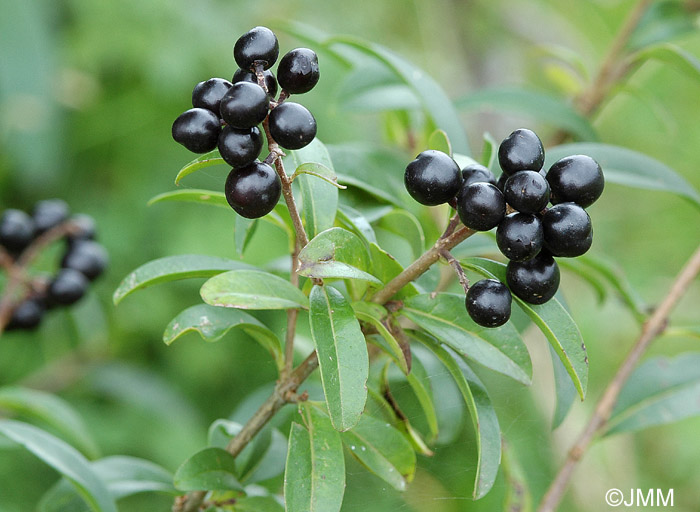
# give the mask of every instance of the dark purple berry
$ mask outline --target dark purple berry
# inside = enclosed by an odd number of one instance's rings
[[[574,203],[561,203],[549,208],[542,218],[542,222],[544,234],[544,245],[554,256],[565,257],[575,257],[584,254],[592,245],[592,225],[590,217],[582,207]]]
[[[69,212],[69,207],[67,203],[60,199],[49,199],[40,201],[35,204],[32,212],[32,216],[36,227],[36,233],[41,234],[57,226],[67,219]]]
[[[438,150],[428,150],[421,153],[406,166],[404,178],[405,187],[413,199],[424,205],[433,206],[445,203],[455,197],[459,190],[462,182],[462,177],[458,164],[448,155]]]
[[[192,107],[208,109],[218,115],[220,108],[220,101],[233,84],[223,78],[211,78],[197,84],[194,89],[192,95]]]
[[[482,165],[474,163],[467,166],[462,169],[463,183],[469,184],[479,182],[486,182],[497,186],[497,180],[491,171],[486,167]]]
[[[38,327],[42,319],[46,308],[43,300],[34,297],[26,299],[16,306],[7,325],[7,330],[13,330],[17,329],[30,330]]]
[[[520,213],[516,212],[506,216],[498,226],[496,233],[497,244],[503,255],[510,260],[517,261],[525,261],[533,258],[539,253],[543,245],[543,231],[540,219],[531,214]]]
[[[253,83],[242,81],[235,84],[231,87],[221,100],[220,109],[221,116],[226,123],[232,127],[240,129],[251,128],[261,123],[267,116],[269,108],[269,96],[262,88]]]
[[[573,202],[585,208],[594,203],[602,194],[604,187],[604,176],[601,168],[595,160],[585,155],[574,155],[560,159],[552,165],[546,177],[551,189],[551,200],[553,204],[568,202]]]
[[[47,299],[54,305],[61,305],[65,306],[73,304],[83,297],[90,283],[83,273],[77,270],[69,268],[62,268],[50,283],[47,292]]]
[[[271,211],[279,200],[281,193],[281,183],[279,177],[273,168],[262,162],[257,161],[242,167],[230,171],[225,186],[225,196],[231,207],[241,216],[252,219],[262,217]]]
[[[521,171],[514,174],[507,179],[504,189],[504,195],[507,203],[514,209],[520,212],[533,214],[541,212],[549,203],[550,191],[548,183],[538,172],[532,171]]]
[[[6,209],[0,218],[0,245],[4,247],[10,253],[17,254],[26,248],[33,241],[36,229],[34,221],[28,214],[23,211],[15,209]]]
[[[79,271],[90,280],[94,280],[102,274],[108,265],[109,260],[107,252],[103,246],[92,240],[81,240],[70,245],[62,260],[61,265],[64,268],[70,268]]]
[[[284,55],[279,64],[277,71],[277,78],[282,89],[291,94],[301,94],[310,91],[317,83],[320,77],[318,59],[315,52],[307,48],[297,48]]]
[[[489,183],[478,182],[466,185],[461,188],[457,198],[457,212],[462,223],[471,229],[478,231],[487,231],[495,227],[502,221],[505,216],[506,210],[506,205],[504,197],[500,190],[495,186]]]
[[[216,147],[221,128],[221,124],[218,116],[209,110],[200,108],[193,108],[185,112],[178,117],[172,125],[172,136],[175,141],[181,144],[194,153],[205,153],[212,150]]]
[[[524,301],[533,304],[543,304],[554,296],[558,288],[560,280],[560,271],[553,257],[545,251],[541,251],[536,257],[524,262],[518,262],[512,261],[508,263],[506,273],[506,280],[511,292]]]
[[[518,129],[513,132],[503,140],[499,147],[498,157],[500,165],[504,173],[510,176],[516,172],[526,170],[538,171],[543,167],[545,156],[544,149],[541,141],[537,135],[532,131],[527,129]]]
[[[91,216],[84,214],[77,214],[69,219],[70,229],[67,238],[69,245],[82,240],[94,240],[96,236],[97,226],[95,221]]]
[[[506,173],[502,173],[499,177],[497,181],[496,186],[502,193],[505,189],[505,185],[509,177]]]
[[[481,326],[491,328],[500,326],[506,323],[509,319],[511,315],[511,309],[512,297],[510,292],[506,286],[499,281],[491,279],[485,279],[477,282],[470,286],[466,296],[465,303],[468,314],[475,323]]]
[[[256,127],[241,130],[225,126],[219,137],[218,149],[221,156],[227,163],[233,167],[240,167],[251,163],[257,159],[263,147],[263,140],[259,129]]]
[[[278,88],[277,80],[271,70],[265,70],[263,74],[264,82],[268,93],[271,98],[276,97]],[[232,82],[235,83],[243,81],[258,84],[257,76],[254,72],[242,69],[239,68],[234,74],[232,78]]]
[[[240,68],[248,70],[252,68],[256,62],[262,65],[264,69],[268,69],[273,66],[278,57],[279,51],[279,46],[278,41],[274,33],[266,27],[259,26],[250,30],[241,36],[235,43],[233,52],[235,61]]]
[[[293,150],[302,148],[307,145],[315,138],[317,131],[316,120],[309,110],[297,103],[289,102],[284,102],[273,109],[269,118],[269,126],[272,137],[282,148]]]

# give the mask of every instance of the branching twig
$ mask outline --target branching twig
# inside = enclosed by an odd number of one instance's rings
[[[459,281],[462,286],[466,295],[469,289],[469,282],[463,269],[461,265],[447,249],[443,249],[440,254],[443,258],[444,257],[447,261],[453,268],[458,277]]]

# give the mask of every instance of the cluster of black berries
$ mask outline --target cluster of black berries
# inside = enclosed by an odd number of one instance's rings
[[[407,166],[405,176],[406,188],[414,199],[425,205],[436,205],[448,202],[454,205],[463,224],[476,231],[486,231],[497,227],[496,238],[499,249],[509,260],[506,276],[507,286],[496,280],[482,280],[470,287],[466,297],[466,308],[473,321],[488,328],[502,325],[510,319],[512,294],[531,304],[543,304],[553,297],[559,287],[560,273],[554,257],[576,257],[585,253],[592,244],[592,222],[585,209],[599,199],[604,187],[604,176],[597,162],[586,155],[575,155],[559,159],[546,173],[543,169],[545,155],[541,141],[535,133],[526,129],[519,129],[510,134],[500,145],[498,155],[502,174],[498,181],[486,167],[476,164],[460,169],[453,159],[440,151],[425,151]]]
[[[221,78],[211,78],[196,85],[192,94],[192,108],[179,116],[172,125],[172,135],[175,140],[194,153],[204,153],[218,148],[221,157],[233,168],[226,179],[225,192],[228,202],[237,213],[248,218],[262,217],[272,210],[280,198],[281,183],[269,160],[262,162],[257,159],[263,147],[263,139],[258,124],[268,125],[270,138],[283,148],[294,150],[306,146],[314,139],[317,129],[315,118],[308,109],[297,103],[285,101],[290,95],[306,93],[316,85],[320,76],[316,52],[306,48],[293,49],[281,58],[276,75],[269,69],[276,63],[279,53],[279,45],[275,34],[267,27],[255,27],[241,36],[234,45],[233,54],[238,67],[230,82]],[[279,97],[275,100],[279,84],[281,91]]]
[[[7,329],[33,329],[39,325],[46,309],[74,304],[85,294],[90,283],[103,273],[108,263],[108,256],[104,247],[95,241],[96,225],[92,217],[82,214],[70,216],[69,207],[65,201],[58,199],[37,201],[30,215],[18,209],[6,209],[0,218],[0,246],[14,262],[20,261],[25,250],[42,235],[50,237],[49,231],[56,230],[66,240],[66,247],[60,262],[60,270],[50,279],[37,278],[27,283],[30,289],[28,295],[13,310]]]

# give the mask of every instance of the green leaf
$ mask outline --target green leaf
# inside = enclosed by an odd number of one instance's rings
[[[302,174],[304,174],[318,178],[339,189],[343,189],[348,188],[338,183],[337,178],[334,171],[321,164],[315,163],[304,163],[298,167],[290,178],[292,181]]]
[[[371,272],[375,275],[385,284],[400,274],[404,269],[397,260],[387,252],[382,249],[375,243],[370,243],[370,256],[373,268]],[[394,297],[398,300],[403,299],[419,293],[414,283],[410,282],[399,291]]]
[[[507,487],[505,500],[503,508],[504,512],[532,512],[533,506],[533,500],[531,492],[527,484],[524,471],[516,458],[513,448],[503,440],[503,469]]]
[[[635,370],[623,387],[610,420],[606,424],[605,435],[641,430],[653,426],[671,423],[687,418],[700,415],[700,353],[686,353],[673,358],[659,357],[648,360]]]
[[[236,422],[226,419],[216,419],[210,426],[208,430],[207,443],[210,446],[225,449],[231,439],[237,435],[242,428],[242,425]]]
[[[349,231],[341,228],[334,227],[320,233],[307,244],[299,253],[299,274],[304,276],[318,278],[337,278],[358,279],[375,283],[381,285],[381,281],[367,272],[370,266],[369,255],[366,247],[358,237]]]
[[[382,228],[403,238],[410,243],[413,254],[413,261],[422,255],[425,249],[425,236],[421,224],[415,216],[406,210],[400,209],[395,209],[382,216],[378,224]]]
[[[159,194],[150,199],[147,204],[149,206],[164,202],[188,202],[221,207],[229,211],[232,211],[225,197],[225,193],[208,190],[200,189],[186,189],[171,191]]]
[[[298,179],[301,188],[302,204],[302,218],[309,238],[313,238],[319,233],[332,227],[334,223],[338,202],[338,189],[333,185],[314,176],[302,175]],[[299,150],[290,151],[290,158],[295,169],[299,169],[304,164],[321,164],[312,167],[319,173],[325,173],[328,178],[332,180],[335,176],[333,165],[327,149],[318,139],[314,139],[310,144]]]
[[[406,377],[407,381],[417,398],[426,418],[431,437],[430,441],[437,440],[439,433],[437,414],[434,401],[431,377],[426,370],[421,361],[418,357],[412,357],[411,372]],[[440,400],[444,399],[442,387],[440,389]]]
[[[122,301],[127,296],[136,291],[152,285],[183,279],[210,277],[230,270],[248,268],[252,268],[249,264],[217,257],[202,255],[179,255],[161,258],[149,262],[139,267],[124,278],[114,293],[113,298],[115,305]]]
[[[526,385],[531,384],[532,374],[532,367],[528,351],[516,329],[509,323],[495,329],[478,326],[466,313],[463,296],[454,294],[441,293],[436,295],[430,294],[418,295],[405,300],[401,314],[405,316],[452,348],[464,357],[477,362],[486,367],[510,377]]]
[[[567,371],[582,400],[585,398],[588,378],[588,360],[585,346],[580,331],[570,315],[558,300],[554,298],[542,305],[533,305],[525,302],[513,295],[514,303],[524,311],[540,329],[556,352]],[[497,279],[502,282],[506,282],[506,266],[501,263],[481,258],[468,258],[460,261],[462,265],[488,278]]]
[[[490,133],[486,132],[483,137],[484,139],[484,143],[481,160],[481,164],[488,168],[493,172],[496,166],[497,156],[499,144],[493,137]]]
[[[385,343],[380,343],[377,345],[390,355],[394,361],[404,374],[409,374],[409,367],[406,354],[399,343],[392,334],[382,320],[387,317],[388,313],[384,307],[374,302],[353,302],[352,307],[358,320],[371,324],[377,331]]]
[[[471,416],[476,438],[478,457],[474,490],[473,495],[474,499],[478,499],[486,495],[493,485],[497,474],[501,456],[501,435],[499,423],[492,404],[484,386],[478,378],[464,362],[454,356],[433,339],[420,333],[414,333],[415,338],[423,344],[437,356],[452,376],[460,390]]]
[[[553,347],[549,344],[549,350],[552,362],[554,378],[556,403],[552,423],[552,430],[558,428],[567,416],[576,396],[576,389],[564,366]]]
[[[9,386],[0,388],[0,410],[5,410],[20,414],[25,417],[39,420],[51,427],[65,440],[78,448],[89,457],[96,457],[99,451],[94,440],[88,431],[85,424],[69,403],[55,395],[43,392],[20,387]]]
[[[202,155],[193,160],[181,168],[178,173],[175,180],[175,184],[178,185],[182,178],[204,168],[216,165],[227,165],[225,161],[220,156],[218,150],[215,150]]]
[[[638,49],[656,43],[670,40],[692,31],[696,30],[692,15],[683,2],[672,0],[654,1],[646,10],[631,36],[627,45],[630,49]]]
[[[340,292],[329,286],[314,285],[310,297],[310,319],[311,333],[318,356],[321,379],[333,426],[338,430],[343,431],[352,428],[358,421],[364,409],[367,395],[366,384],[369,364],[365,339],[351,306]]]
[[[345,465],[340,434],[335,430],[327,417],[307,404],[300,408],[306,428],[293,421],[289,438],[289,444],[284,483],[284,493],[287,512],[330,512],[339,511],[342,504],[345,484]]]
[[[369,221],[358,211],[346,205],[340,205],[336,215],[336,222],[340,224],[341,227],[350,231],[360,238],[368,247],[371,242],[377,242],[375,233]]]
[[[463,110],[474,112],[489,110],[504,111],[509,113],[518,112],[531,116],[535,120],[550,124],[563,129],[581,139],[586,140],[597,141],[598,137],[591,123],[564,100],[554,96],[540,92],[514,87],[504,87],[500,88],[483,89],[456,100],[457,107]]]
[[[186,460],[177,470],[174,477],[174,484],[177,489],[183,491],[214,490],[244,490],[236,475],[236,469],[235,458],[224,449],[212,447],[203,449]]]
[[[186,309],[179,314],[168,324],[163,335],[163,340],[168,346],[187,332],[198,332],[203,339],[208,342],[217,342],[230,330],[235,328],[240,329],[269,351],[276,363],[279,370],[284,367],[281,342],[273,332],[251,315],[242,311],[235,309],[216,307],[204,304],[199,304]]]
[[[284,470],[287,453],[287,439],[279,430],[272,428],[266,428],[256,436],[253,440],[237,458],[237,464],[239,468],[240,481],[247,484],[264,481],[281,474]]]
[[[276,501],[274,497],[268,496],[250,496],[242,498],[236,500],[235,508],[235,512],[284,512],[284,507]]]
[[[547,151],[545,166],[550,166],[557,160],[563,157],[574,154],[585,154],[595,159],[600,165],[603,170],[606,182],[638,188],[663,191],[673,193],[692,202],[696,207],[700,207],[700,195],[686,180],[666,165],[646,155],[626,148],[604,144],[594,143],[574,143],[555,147]]]
[[[452,149],[451,144],[449,138],[447,134],[444,130],[438,129],[433,131],[428,140],[428,149],[440,151],[448,155],[452,156]]]
[[[272,274],[263,271],[253,270],[233,270],[216,276],[210,279],[202,286],[200,293],[204,301],[209,305],[243,309],[279,309],[308,308],[308,299],[302,292],[288,281]]]
[[[22,446],[67,478],[75,487],[92,510],[100,512],[117,512],[116,506],[108,490],[102,480],[97,476],[87,460],[74,448],[55,437],[34,426],[17,421],[4,419],[0,421],[0,433]]]
[[[259,224],[259,219],[249,219],[236,214],[235,221],[234,242],[238,255],[242,256]]]
[[[672,44],[666,43],[645,48],[632,56],[632,64],[640,65],[645,62],[651,60],[656,60],[668,65],[674,67],[685,74],[696,82],[700,81],[700,61],[692,54],[682,48]]]
[[[578,258],[562,258],[557,261],[559,268],[570,271],[576,274],[590,285],[596,293],[598,302],[600,305],[605,301],[608,295],[608,291],[601,277],[579,261]]]

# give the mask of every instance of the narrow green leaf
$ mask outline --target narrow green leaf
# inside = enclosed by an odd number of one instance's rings
[[[561,258],[557,263],[561,270],[562,269],[567,270],[577,275],[591,286],[595,292],[597,296],[598,303],[601,304],[605,301],[608,295],[608,291],[602,279],[598,274],[594,272],[588,267],[580,262],[578,258]]]
[[[81,418],[69,403],[55,395],[43,392],[20,387],[9,386],[0,388],[0,409],[16,413],[28,418],[36,419],[48,425],[57,431],[63,439],[77,447],[88,457],[96,457],[99,451],[95,442]]]
[[[318,357],[322,383],[332,422],[336,429],[342,431],[352,428],[359,420],[365,405],[367,394],[366,384],[369,364],[365,339],[351,306],[340,292],[329,286],[320,286],[314,285],[310,297],[310,323],[312,336]]]
[[[216,307],[205,304],[199,304],[186,309],[179,314],[168,324],[163,335],[163,341],[168,345],[172,344],[175,340],[188,332],[198,332],[203,339],[208,342],[215,342],[223,338],[228,331],[235,328],[240,329],[259,343],[270,352],[279,370],[284,366],[281,343],[277,336],[263,324],[248,313],[235,309]]]
[[[410,244],[413,255],[412,261],[416,259],[422,255],[425,249],[425,236],[421,224],[415,216],[406,210],[400,209],[395,209],[382,216],[378,224],[381,228],[405,239]]]
[[[449,138],[447,134],[444,130],[437,129],[429,136],[428,141],[428,149],[437,150],[452,156],[452,149],[451,144]]]
[[[516,458],[513,448],[503,440],[503,469],[507,487],[505,500],[503,508],[504,512],[532,512],[533,506],[533,500],[531,492],[526,480],[524,471]]]
[[[236,475],[236,466],[234,457],[224,449],[214,447],[201,450],[186,460],[177,470],[174,477],[174,486],[181,491],[216,490],[244,490]]]
[[[656,60],[674,67],[685,74],[690,78],[696,81],[700,81],[700,60],[696,57],[682,48],[669,43],[663,43],[658,45],[645,48],[635,54],[632,58],[632,64],[639,64],[651,60]]]
[[[696,30],[693,16],[685,3],[672,0],[657,0],[648,7],[637,25],[628,42],[627,46],[632,49],[639,49],[653,44],[678,38],[682,35]]]
[[[368,247],[371,242],[377,242],[375,233],[369,221],[358,211],[346,205],[340,205],[336,215],[336,222],[340,224],[341,227],[357,235]]]
[[[263,271],[253,270],[233,270],[216,276],[210,279],[202,286],[200,293],[204,301],[209,305],[243,309],[279,309],[308,308],[308,299],[302,292],[288,281],[272,274]]]
[[[284,507],[271,496],[250,496],[242,498],[236,500],[235,512],[284,512]]]
[[[603,170],[606,182],[638,188],[663,191],[673,193],[692,202],[695,206],[700,208],[700,195],[688,181],[664,164],[646,155],[626,148],[604,144],[594,143],[576,143],[557,146],[547,151],[545,167],[550,166],[557,160],[565,156],[576,154],[585,154],[595,159],[600,165]]]
[[[552,362],[555,387],[555,409],[552,421],[552,430],[558,428],[564,420],[568,414],[576,396],[577,391],[574,385],[557,353],[551,345],[549,345],[549,350]]]
[[[409,374],[409,367],[406,354],[399,343],[383,322],[383,319],[387,317],[388,313],[384,307],[375,303],[358,301],[353,303],[352,307],[358,320],[368,323],[375,328],[384,342],[377,345],[387,352],[404,374]],[[406,350],[411,350],[407,346]]]
[[[175,180],[175,184],[178,185],[181,180],[186,176],[204,168],[216,165],[227,165],[225,161],[220,156],[218,150],[215,150],[202,155],[193,160],[181,168],[178,173]]]
[[[87,460],[74,448],[55,437],[34,426],[17,421],[4,419],[0,421],[0,434],[23,446],[29,451],[67,478],[75,487],[92,510],[99,512],[117,512],[116,506],[108,490],[102,480],[97,476]]]
[[[405,300],[401,314],[405,316],[455,350],[462,356],[495,371],[510,377],[526,385],[531,383],[532,367],[528,351],[516,329],[509,323],[495,329],[482,327],[473,322],[466,312],[463,295],[441,293],[436,295],[430,294],[418,295]]]
[[[227,201],[223,192],[219,192],[201,189],[184,189],[182,190],[175,190],[159,194],[150,199],[147,204],[149,206],[164,202],[188,202],[221,207],[229,211],[232,211]]]
[[[382,249],[375,243],[370,243],[370,255],[372,263],[372,273],[380,279],[384,285],[400,274],[404,269],[397,260],[387,252]],[[419,293],[414,283],[412,281],[402,288],[395,296],[398,300],[415,295]]]
[[[417,398],[425,415],[428,426],[430,430],[430,442],[437,440],[439,432],[437,416],[430,377],[423,365],[420,358],[412,358],[411,371],[406,377],[407,381]],[[441,393],[441,400],[443,398]]]
[[[533,305],[525,302],[513,295],[514,303],[524,311],[540,329],[556,352],[567,371],[582,400],[585,398],[588,378],[588,360],[585,345],[579,330],[573,319],[559,301],[555,297],[543,305]],[[461,260],[462,265],[488,278],[498,279],[502,282],[506,282],[505,272],[506,268],[505,264],[482,258],[469,258]]]
[[[495,171],[498,150],[499,144],[493,137],[489,132],[485,132],[483,137],[484,139],[484,143],[482,152],[481,163],[483,165],[492,171]]]
[[[260,219],[249,219],[236,214],[235,221],[234,242],[238,255],[242,257],[256,230],[259,224]]]
[[[290,178],[292,181],[300,175],[304,174],[316,177],[339,189],[343,189],[348,188],[338,183],[336,173],[324,165],[317,163],[304,163],[298,167]]]
[[[242,424],[226,419],[216,419],[210,426],[208,430],[207,443],[210,446],[225,449],[231,439],[237,435],[242,428]]]
[[[254,268],[247,264],[240,262],[217,257],[202,255],[180,255],[161,258],[149,262],[139,267],[124,278],[113,294],[113,300],[116,305],[130,294],[136,291],[152,285],[183,279],[209,277],[234,269]]]

